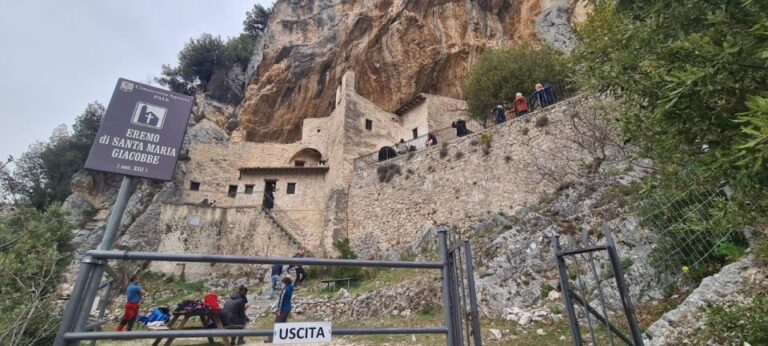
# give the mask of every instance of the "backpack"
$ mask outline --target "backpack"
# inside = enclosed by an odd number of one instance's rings
[[[208,309],[213,310],[219,310],[222,308],[219,306],[218,299],[218,295],[214,293],[206,293],[204,297],[204,302]]]

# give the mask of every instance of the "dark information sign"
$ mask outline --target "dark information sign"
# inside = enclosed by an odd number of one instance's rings
[[[193,103],[193,97],[134,82],[122,78],[118,81],[85,165],[87,169],[110,172],[165,181],[171,180],[173,175]]]

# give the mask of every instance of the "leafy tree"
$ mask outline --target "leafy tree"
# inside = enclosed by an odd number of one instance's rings
[[[76,118],[72,133],[64,126],[57,127],[51,136],[48,143],[38,142],[30,146],[28,150],[15,162],[15,168],[13,174],[13,181],[15,188],[11,189],[14,195],[19,194],[23,203],[28,203],[40,210],[44,210],[51,202],[62,201],[71,193],[70,184],[71,178],[78,170],[82,169],[96,135],[105,110],[101,104],[95,102],[88,105],[82,114]]]
[[[101,104],[95,102],[88,105],[83,113],[77,117],[73,129],[73,134],[68,137],[61,137],[49,143],[41,154],[46,180],[45,184],[49,202],[54,201],[63,201],[71,192],[71,177],[83,167],[86,160],[102,119],[105,109]]]
[[[28,147],[27,151],[22,154],[20,158],[14,161],[15,166],[13,172],[13,178],[16,188],[9,191],[18,193],[22,203],[31,205],[40,210],[45,209],[49,203],[49,195],[46,188],[47,182],[45,167],[42,157],[43,152],[46,150],[46,144],[38,141]]]
[[[243,22],[243,30],[245,34],[250,36],[256,38],[260,37],[265,29],[271,15],[271,9],[267,9],[259,4],[255,4],[253,10],[246,12],[246,18]]]
[[[54,205],[44,212],[28,207],[22,207],[12,215],[0,218],[0,294],[3,298],[0,302],[0,345],[49,345],[53,343],[53,339],[59,320],[56,310],[57,288],[62,273],[72,258],[70,240],[71,229],[60,206]]]
[[[242,67],[246,67],[248,63],[249,63],[254,51],[255,39],[250,35],[243,33],[236,37],[231,38],[227,40],[226,45],[227,57],[228,65],[238,64]]]
[[[161,67],[161,73],[162,77],[156,77],[155,80],[158,84],[168,87],[172,91],[191,96],[195,94],[196,88],[193,80],[186,80],[181,74],[178,67],[174,68],[167,64],[163,64]]]
[[[619,97],[624,105],[621,119],[625,137],[661,164],[676,164],[693,160],[710,174],[744,181],[744,186],[768,186],[766,161],[759,159],[765,155],[765,107],[757,96],[766,91],[768,84],[768,20],[768,2],[748,0],[729,1],[665,0],[660,1],[642,0],[616,7],[612,1],[596,1],[592,17],[578,30],[583,42],[574,51],[576,78],[583,85],[595,91],[612,92]],[[709,149],[705,155],[701,149],[705,143]]]
[[[568,75],[568,68],[562,55],[559,51],[549,47],[533,48],[528,46],[504,50],[490,50],[483,53],[469,73],[464,85],[464,89],[470,113],[473,117],[484,119],[490,110],[499,104],[512,101],[516,93],[520,92],[527,95],[532,92],[536,83],[559,82],[565,80]]]
[[[178,55],[179,62],[178,67],[179,76],[186,81],[193,81],[204,89],[213,74],[220,68],[230,65],[227,52],[227,48],[225,43],[220,36],[214,36],[205,32],[199,38],[190,40]]]

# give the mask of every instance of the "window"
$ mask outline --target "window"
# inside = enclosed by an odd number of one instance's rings
[[[371,120],[367,119],[365,119],[365,129],[370,131],[372,128],[373,124]]]
[[[200,216],[198,215],[188,215],[187,220],[187,224],[190,226],[199,226],[200,224]]]
[[[414,139],[418,137],[418,128],[413,128],[415,129],[412,129],[413,139],[414,137]]]
[[[253,194],[254,186],[255,185],[245,185],[245,188],[244,193],[247,194]]]
[[[228,191],[228,196],[233,198],[236,197],[237,193],[237,185],[230,185]]]
[[[305,165],[305,161],[300,160],[296,160],[295,162],[295,166],[298,167],[304,167]]]
[[[190,190],[193,191],[199,191],[200,187],[200,183],[198,182],[192,181],[190,184]]]
[[[296,187],[296,183],[287,183],[286,194],[295,194]]]

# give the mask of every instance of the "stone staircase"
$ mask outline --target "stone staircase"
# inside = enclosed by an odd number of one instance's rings
[[[270,223],[274,225],[276,229],[280,230],[287,239],[297,248],[304,251],[308,257],[312,257],[312,251],[300,240],[295,235],[290,229],[299,229],[299,225],[284,212],[275,209],[269,210],[264,210],[263,208],[262,212]]]

